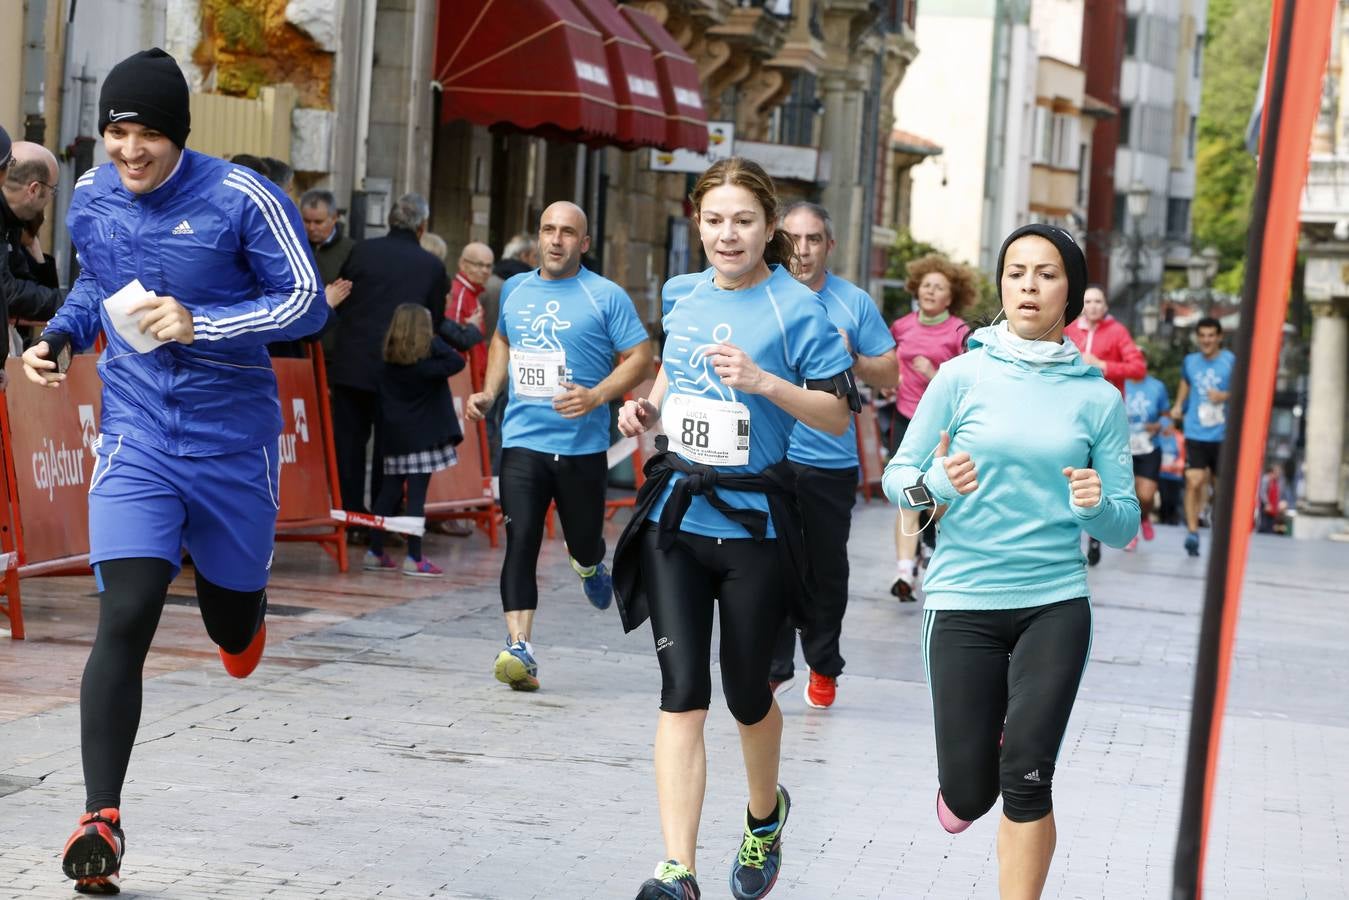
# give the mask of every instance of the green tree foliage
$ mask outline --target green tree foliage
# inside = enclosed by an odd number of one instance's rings
[[[1246,131],[1259,83],[1269,32],[1270,0],[1210,0],[1207,19],[1208,35],[1204,54],[1201,108],[1197,125],[1196,188],[1193,211],[1193,229],[1198,246],[1214,245],[1221,254],[1217,283],[1227,290],[1241,279],[1252,201],[1256,180],[1256,162],[1245,146]]]

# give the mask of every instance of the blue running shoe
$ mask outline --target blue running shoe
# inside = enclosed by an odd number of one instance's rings
[[[1184,545],[1187,554],[1192,557],[1198,557],[1200,554],[1200,545],[1198,533],[1193,532],[1189,532],[1185,540]]]
[[[643,883],[640,888],[636,900],[700,900],[701,894],[695,877],[686,867],[675,860],[667,860],[657,865],[654,876]]]
[[[540,687],[537,675],[537,663],[522,640],[507,644],[498,654],[494,666],[494,674],[497,680],[507,684],[515,691],[535,691]]]
[[[582,574],[582,584],[587,600],[597,609],[603,611],[609,608],[613,599],[613,585],[612,578],[604,564],[600,562],[595,565],[593,573],[587,576]]]
[[[757,900],[767,895],[772,889],[778,877],[781,861],[781,835],[787,819],[791,804],[790,798],[785,788],[779,784],[777,792],[778,799],[776,823],[756,829],[750,829],[747,809],[745,832],[737,857],[730,874],[730,885],[733,896],[739,900]]]

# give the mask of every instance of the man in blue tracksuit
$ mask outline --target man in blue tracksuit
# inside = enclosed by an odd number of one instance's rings
[[[29,379],[59,388],[61,351],[87,349],[102,332],[109,342],[97,365],[104,384],[102,417],[89,493],[90,556],[100,593],[100,619],[81,687],[81,740],[88,809],[63,850],[63,868],[81,893],[115,894],[123,849],[120,794],[140,718],[142,667],[184,547],[192,553],[199,605],[206,628],[231,676],[244,677],[254,669],[265,645],[266,592],[279,499],[277,442],[282,423],[276,383],[265,347],[270,342],[307,338],[324,327],[329,312],[297,209],[276,187],[244,168],[183,148],[190,128],[188,86],[173,57],[156,48],[133,55],[112,68],[101,89],[98,121],[109,161],[78,178],[67,223],[83,269],[65,304],[23,359]],[[119,316],[106,301],[134,281],[146,292]]]
[[[792,463],[808,561],[805,602],[810,616],[801,629],[802,650],[810,671],[803,693],[805,702],[813,708],[829,708],[835,700],[836,682],[845,664],[838,645],[848,598],[849,569],[847,547],[858,484],[858,444],[853,421],[840,437],[799,424],[792,431],[787,457]],[[793,240],[799,262],[795,276],[822,300],[831,323],[841,332],[853,357],[853,369],[858,379],[880,389],[894,389],[899,378],[894,339],[869,294],[827,270],[829,256],[836,244],[828,211],[816,204],[800,201],[786,207],[781,226]],[[793,678],[796,630],[784,622],[776,648],[769,680],[775,692]]]

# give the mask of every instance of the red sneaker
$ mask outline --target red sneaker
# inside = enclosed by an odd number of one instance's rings
[[[222,648],[218,648],[221,659],[225,669],[231,676],[241,679],[249,676],[257,666],[262,656],[266,641],[266,627],[264,621],[248,647],[240,653],[236,654],[229,653]]]
[[[65,876],[76,881],[75,890],[80,893],[97,894],[117,894],[121,892],[118,879],[124,848],[124,834],[121,827],[119,809],[105,808],[95,813],[87,812],[81,815],[79,824],[66,843],[63,852],[62,868]]]
[[[812,670],[809,675],[809,679],[804,692],[804,698],[806,703],[813,708],[822,709],[831,707],[836,698],[836,678],[822,675]]]
[[[1140,523],[1142,535],[1145,541],[1152,541],[1155,536],[1155,529],[1149,518],[1143,518]]]

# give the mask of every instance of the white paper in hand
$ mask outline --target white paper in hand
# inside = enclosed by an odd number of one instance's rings
[[[153,292],[146,291],[137,278],[103,302],[116,332],[139,353],[147,353],[168,342],[156,338],[151,334],[140,332],[139,325],[146,311],[130,312],[131,308],[148,298],[155,296]]]

